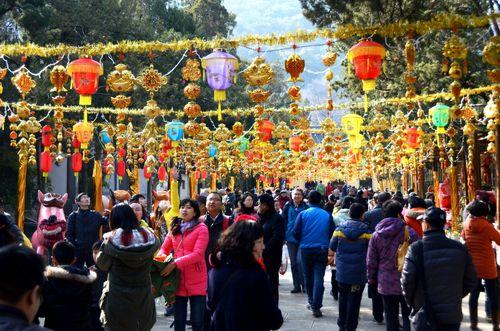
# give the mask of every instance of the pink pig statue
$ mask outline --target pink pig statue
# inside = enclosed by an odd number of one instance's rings
[[[47,253],[47,250],[51,250],[55,243],[65,238],[66,226],[66,218],[64,214],[63,208],[67,200],[68,196],[67,194],[62,195],[54,193],[46,193],[44,194],[40,191],[38,191],[38,198],[40,205],[37,228],[32,237],[33,248],[37,251],[37,253],[43,256]]]

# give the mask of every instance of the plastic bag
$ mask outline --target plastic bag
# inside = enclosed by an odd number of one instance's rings
[[[285,245],[284,244],[282,251],[282,256],[281,265],[279,271],[280,274],[283,275],[286,273],[288,266],[289,262],[289,258],[287,246]]]

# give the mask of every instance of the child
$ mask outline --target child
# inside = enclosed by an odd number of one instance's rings
[[[90,308],[92,300],[91,291],[92,284],[97,278],[95,272],[89,271],[86,267],[74,265],[75,259],[75,247],[70,242],[64,241],[59,241],[53,246],[52,257],[52,266],[46,268],[45,275],[47,279],[43,286],[43,302],[38,315],[45,316],[45,327],[56,331],[63,330],[89,330],[90,326]]]
[[[100,312],[99,301],[102,294],[104,282],[107,280],[108,272],[99,269],[95,264],[88,269],[96,273],[97,277],[96,281],[92,285],[92,302],[90,310],[91,316],[91,326],[90,330],[97,331],[105,331],[100,321]],[[92,247],[93,257],[95,262],[103,241],[101,240],[94,243]]]

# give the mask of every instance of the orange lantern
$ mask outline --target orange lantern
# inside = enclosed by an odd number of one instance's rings
[[[295,152],[299,152],[300,150],[301,144],[302,146],[303,141],[300,137],[296,136],[293,136],[289,138],[289,142],[290,150],[294,151]]]
[[[415,150],[415,149],[419,148],[421,141],[421,137],[422,133],[415,127],[409,127],[406,132],[407,140],[407,145],[410,150]]]
[[[91,105],[92,96],[97,91],[98,87],[99,76],[103,74],[103,68],[100,63],[89,58],[80,58],[68,64],[66,71],[72,77],[72,81],[71,85],[80,96],[79,103],[81,105]]]
[[[73,126],[73,130],[76,136],[76,138],[81,144],[81,148],[85,150],[88,146],[93,137],[93,124],[88,122],[87,119],[87,112],[85,108],[84,114],[84,118],[83,122],[80,121]]]
[[[261,139],[264,141],[268,141],[272,138],[272,134],[274,130],[275,126],[274,123],[268,120],[264,120],[259,126],[258,129],[261,135]]]
[[[355,69],[355,74],[363,83],[363,90],[365,93],[365,111],[367,111],[368,105],[368,101],[367,92],[375,89],[377,77],[380,75],[382,68],[382,61],[385,55],[385,49],[381,44],[368,40],[361,40],[359,43],[350,48],[347,55],[348,59],[353,65]]]

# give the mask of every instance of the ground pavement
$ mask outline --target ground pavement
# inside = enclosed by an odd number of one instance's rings
[[[306,299],[305,294],[291,294],[292,284],[291,271],[280,277],[280,300],[279,305],[284,317],[284,323],[281,330],[291,331],[312,330],[338,330],[336,323],[338,312],[338,305],[329,294],[331,288],[330,283],[330,272],[328,268],[325,277],[325,293],[322,310],[324,315],[320,318],[314,318],[311,313],[306,307]],[[367,296],[366,286],[361,306],[358,330],[385,330],[385,325],[378,325],[372,321],[371,308],[371,301]],[[157,322],[153,330],[168,330],[173,321],[173,317],[163,317],[164,310],[161,301],[157,301],[157,309],[158,315]],[[479,327],[483,330],[491,330],[491,325],[486,322],[484,310],[484,293],[480,295],[479,314],[480,320]],[[463,300],[464,323],[462,323],[461,330],[469,330],[468,301],[468,297]],[[188,326],[187,330],[191,330]]]

